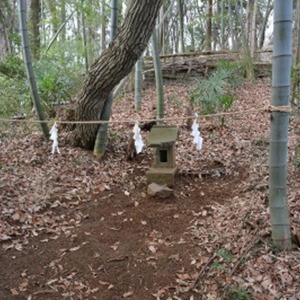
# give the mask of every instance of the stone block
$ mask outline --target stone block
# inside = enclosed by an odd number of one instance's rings
[[[171,189],[164,185],[163,186],[155,183],[152,183],[148,185],[147,192],[150,196],[153,196],[158,197],[163,199],[168,198],[172,195],[173,195],[173,189]]]
[[[174,178],[177,170],[176,166],[175,168],[152,168],[146,173],[147,181],[148,184],[155,183],[161,185],[165,185],[169,187],[173,187],[174,185]]]

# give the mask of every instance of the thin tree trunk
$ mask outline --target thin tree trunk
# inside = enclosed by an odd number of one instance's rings
[[[66,0],[61,0],[60,8],[61,8],[60,18],[60,22],[61,24],[65,24],[66,22],[67,17],[66,10]],[[61,39],[64,43],[66,40],[66,30],[65,26],[64,26],[61,32]]]
[[[179,18],[179,22],[180,40],[180,52],[184,53],[185,51],[184,34],[184,19],[183,4],[183,0],[178,0],[178,4]]]
[[[171,0],[170,4],[167,10],[164,12],[162,8],[164,7],[161,7],[160,12],[160,21],[158,25],[157,26],[158,31],[162,32],[160,34],[160,35],[161,44],[159,45],[163,48],[160,48],[160,52],[166,53],[166,45],[168,42],[168,36],[170,31],[169,30],[166,35],[166,27],[165,25],[164,27],[165,21],[170,13],[172,13],[172,11],[175,0]]]
[[[158,120],[163,119],[164,115],[164,100],[163,81],[162,72],[160,58],[159,53],[157,36],[156,29],[154,29],[151,40],[152,44],[153,58],[154,67],[155,71],[156,89],[157,101],[156,113],[156,117],[158,121],[158,124],[162,123]]]
[[[132,69],[134,65],[147,46],[150,37],[155,25],[155,21],[159,10],[162,4],[162,0],[145,0],[143,1],[131,1],[130,7],[127,15],[115,38],[108,49],[97,59],[91,67],[82,89],[78,96],[78,102],[76,110],[76,118],[80,121],[96,121],[100,118],[104,104],[107,100],[110,93],[113,89]],[[77,124],[73,138],[74,145],[80,146],[89,149],[93,149],[96,136],[99,126],[95,124]]]
[[[10,1],[6,1],[7,5],[7,13],[9,17],[9,19],[6,26],[7,28],[7,42],[10,55],[11,54],[15,52],[17,52],[13,50],[20,48],[14,42],[13,44],[13,39],[10,37],[13,37],[15,33],[15,28],[16,28],[15,24],[16,22],[16,18],[17,12],[16,14],[16,9],[17,3],[16,5],[15,1],[11,2]]]
[[[179,29],[178,28],[178,23],[176,22],[174,22],[173,31],[173,38],[175,53],[179,53],[179,42],[180,42],[178,37],[178,33]]]
[[[274,9],[274,37],[272,77],[272,105],[276,108],[271,114],[270,152],[269,169],[269,204],[271,217],[272,231],[272,238],[274,247],[283,250],[287,250],[291,249],[291,235],[289,221],[289,216],[287,202],[287,167],[288,135],[289,113],[284,111],[280,111],[281,106],[285,107],[289,106],[290,86],[290,76],[292,60],[292,16],[293,0],[275,0]]]
[[[253,9],[251,24],[251,32],[250,37],[251,35],[250,44],[250,51],[252,59],[254,57],[254,53],[256,49],[256,24],[258,5],[258,0],[254,0]]]
[[[47,0],[47,4],[50,12],[52,25],[53,27],[53,34],[55,34],[58,30],[59,26],[59,22],[57,12],[57,7],[55,1],[51,0]]]
[[[164,15],[164,8],[162,5],[159,13],[159,18],[161,25],[158,30],[159,34],[159,46],[160,52],[161,54],[165,54],[164,51],[164,30],[165,30],[163,17]]]
[[[84,9],[84,0],[81,0],[81,13],[82,31],[82,38],[84,54],[85,70],[87,74],[89,68],[88,51],[87,43],[86,28],[85,12]]]
[[[60,33],[62,33],[63,36],[63,32],[65,29],[66,25],[68,22],[73,16],[75,12],[75,10],[72,12],[71,12],[70,16],[65,20],[63,24],[61,24],[60,28],[58,30],[52,38],[50,42],[49,43],[49,44],[46,49],[45,52],[46,54],[50,49],[51,47],[57,39]]]
[[[229,26],[230,32],[231,44],[231,48],[232,50],[236,50],[236,43],[233,25],[232,11],[232,7],[230,3],[229,5],[229,11],[228,13],[230,17],[229,18]]]
[[[263,20],[263,25],[262,23],[261,29],[258,40],[258,46],[260,50],[263,47],[265,39],[265,35],[268,21],[273,8],[271,4],[271,0],[268,0],[267,5],[266,13]]]
[[[135,70],[135,110],[137,111],[141,111],[142,103],[142,78],[143,80],[142,71],[142,57],[140,57],[136,63]]]
[[[205,49],[206,51],[210,51],[212,48],[211,49],[212,43],[212,0],[207,0],[207,8],[206,25],[206,34],[205,45]]]
[[[35,111],[40,121],[43,121],[40,123],[45,139],[48,140],[49,138],[49,130],[46,122],[42,122],[46,120],[43,111],[35,79],[32,64],[30,51],[29,47],[27,30],[26,19],[26,0],[19,0],[20,16],[20,24],[22,41],[24,57],[28,80],[30,85]]]
[[[102,12],[100,13],[102,14],[101,19],[102,17],[101,24],[101,51],[103,52],[106,48],[106,23],[107,25],[106,16],[106,1],[104,0],[102,0],[101,5]]]
[[[235,24],[235,28],[234,32],[236,44],[235,45],[235,51],[239,52],[240,46],[243,46],[243,43],[240,42],[241,38],[243,42],[243,38],[242,31],[243,33],[244,20],[243,11],[244,10],[240,9],[239,0],[235,0],[234,8],[235,14],[236,17],[234,18]],[[240,31],[239,29],[239,25],[241,29]]]
[[[31,0],[30,7],[30,13],[29,15],[31,32],[32,32],[31,46],[33,58],[38,59],[39,59],[40,49],[41,44],[40,37],[40,31],[41,11],[41,5],[40,0]]]
[[[241,27],[241,37],[243,52],[245,68],[246,68],[247,78],[250,80],[254,80],[255,76],[254,71],[253,60],[250,51],[248,42],[246,38],[247,33],[246,35],[244,28],[244,25],[242,12],[237,9],[236,10],[237,16],[239,23]]]
[[[246,36],[246,40],[249,41],[250,41],[251,37],[251,22],[253,10],[253,6],[254,0],[249,0],[247,3],[247,7],[246,24],[246,33],[245,31]]]
[[[299,97],[296,97],[297,92],[299,92],[300,74],[299,66],[300,58],[300,0],[297,0],[296,11],[296,15],[295,22],[296,22],[294,30],[295,30],[297,35],[296,42],[294,48],[295,48],[293,56],[293,70],[292,83],[291,102],[295,105],[299,106]],[[295,33],[293,33],[293,36],[295,36]],[[295,43],[295,38],[294,41]]]
[[[221,50],[224,50],[225,48],[225,22],[224,5],[224,0],[221,0]]]
[[[4,7],[0,6],[0,60],[1,60],[6,57],[9,53],[9,42],[7,34],[6,24],[5,20]]]
[[[190,51],[195,51],[195,42],[194,27],[192,23],[188,28],[191,38],[191,46]]]
[[[121,9],[118,9],[117,22],[117,24],[122,24],[123,20],[123,14],[122,10],[123,4],[123,0],[118,0],[118,7]]]

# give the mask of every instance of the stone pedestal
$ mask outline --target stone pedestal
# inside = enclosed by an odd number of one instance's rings
[[[147,182],[148,184],[152,183],[156,183],[161,185],[165,185],[169,187],[174,187],[174,179],[177,169],[176,167],[172,168],[158,168],[152,167],[146,174],[147,178]]]

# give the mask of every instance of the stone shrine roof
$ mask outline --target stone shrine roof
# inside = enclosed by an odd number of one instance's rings
[[[149,148],[150,147],[157,147],[170,146],[175,143],[178,137],[179,131],[179,129],[175,126],[169,126],[164,125],[160,126],[153,126],[147,138]]]

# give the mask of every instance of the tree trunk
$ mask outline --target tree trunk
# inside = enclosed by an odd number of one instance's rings
[[[160,25],[158,29],[159,50],[159,51],[161,54],[165,54],[164,49],[164,36],[165,30],[163,17],[164,13],[164,8],[162,4],[159,14]]]
[[[163,119],[164,115],[164,96],[163,81],[161,63],[160,59],[158,46],[157,31],[158,30],[154,29],[151,40],[152,44],[153,60],[155,72],[156,90],[157,102],[156,113],[156,117],[158,121],[158,124],[163,124],[161,123],[163,122],[158,120]]]
[[[210,51],[211,50],[212,38],[212,0],[207,0],[207,9],[206,26],[206,32],[205,45],[205,49],[206,51]]]
[[[113,42],[109,45],[109,49],[103,52],[101,56],[97,59],[91,67],[81,91],[78,96],[76,112],[76,119],[79,121],[96,121],[100,119],[105,101],[107,101],[108,96],[113,89],[132,69],[134,65],[143,52],[147,45],[154,28],[157,15],[163,1],[161,0],[145,0],[143,1],[131,1],[128,13]],[[93,149],[96,136],[99,125],[95,124],[77,124],[73,137],[73,144],[88,149]]]
[[[135,110],[137,111],[141,111],[142,105],[142,83],[143,79],[142,70],[143,61],[141,56],[136,63],[135,70]]]
[[[88,49],[87,44],[86,24],[85,15],[84,4],[84,0],[81,0],[81,13],[82,31],[82,36],[83,48],[84,54],[85,70],[87,74],[89,67]]]
[[[31,32],[32,32],[31,37],[32,35],[31,42],[31,46],[33,58],[38,59],[39,59],[40,48],[41,44],[40,37],[40,30],[41,10],[41,5],[40,0],[31,0],[30,7],[30,11],[29,15],[30,23],[29,21]]]
[[[7,33],[5,18],[4,7],[0,6],[0,60],[4,58],[9,52],[9,43]]]
[[[250,38],[251,36],[250,43],[250,51],[252,59],[254,57],[254,53],[256,49],[257,40],[256,31],[256,24],[258,5],[258,1],[256,0],[254,0],[252,16],[251,23],[251,31]]]
[[[25,0],[19,0],[20,18],[20,25],[22,41],[23,51],[25,66],[30,87],[33,100],[35,111],[40,121],[42,121],[40,124],[42,130],[45,138],[47,141],[49,138],[49,130],[46,122],[42,122],[46,120],[43,110],[38,92],[37,86],[34,75],[32,64],[30,51],[29,46],[26,22],[26,4]]]
[[[291,235],[289,223],[289,217],[287,201],[287,168],[288,136],[289,112],[283,108],[289,106],[290,86],[290,76],[292,60],[292,12],[293,0],[275,0],[274,7],[274,24],[273,55],[272,78],[272,104],[275,108],[271,115],[270,151],[269,168],[269,202],[272,230],[272,238],[274,247],[283,250],[287,250],[291,249]],[[282,110],[279,109],[283,106]]]
[[[261,24],[261,29],[258,40],[258,45],[259,49],[263,48],[264,43],[265,39],[265,35],[268,21],[271,13],[273,9],[273,5],[271,5],[271,0],[268,0],[267,5],[265,16],[264,15],[262,26]]]
[[[103,52],[106,48],[106,23],[107,25],[106,16],[106,10],[105,8],[106,2],[107,1],[103,0],[101,2],[101,12],[102,16],[101,25],[101,52]]]
[[[292,84],[291,99],[291,103],[298,106],[299,108],[299,97],[295,96],[299,93],[300,79],[299,65],[300,59],[300,0],[298,0],[296,4],[296,14],[294,27],[293,38],[294,43],[293,56],[293,69]],[[296,39],[295,37],[296,34]]]
[[[225,23],[224,6],[224,0],[221,0],[221,28],[220,32],[221,30],[221,40],[220,44],[221,46],[221,50],[224,50],[225,48]]]
[[[231,42],[231,48],[232,50],[236,50],[237,47],[236,46],[237,41],[235,39],[234,28],[232,14],[233,16],[232,10],[232,6],[230,3],[228,7],[229,21],[229,27]]]
[[[53,28],[53,35],[58,31],[59,25],[59,21],[57,11],[57,6],[56,1],[50,0],[49,0],[45,2],[47,2],[48,8],[50,12],[51,17],[51,21]]]
[[[184,17],[183,4],[183,0],[178,0],[178,5],[179,17],[179,21],[180,39],[180,52],[183,53],[185,52],[184,33]]]
[[[60,20],[61,24],[64,24],[65,23],[67,18],[66,9],[66,0],[61,0],[60,9],[61,10],[60,15]],[[61,39],[64,43],[66,40],[66,28],[65,25],[61,31]]]

